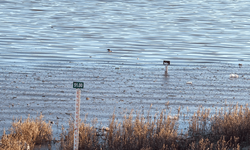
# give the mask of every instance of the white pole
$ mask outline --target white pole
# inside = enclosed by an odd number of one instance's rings
[[[168,65],[165,65],[165,73],[168,73]]]
[[[74,130],[74,150],[78,150],[79,140],[79,127],[80,121],[79,123],[80,119],[79,120],[80,116],[80,103],[81,91],[80,89],[76,89],[76,95],[75,110],[75,115]]]

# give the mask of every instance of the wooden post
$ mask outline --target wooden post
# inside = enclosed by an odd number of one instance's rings
[[[170,61],[163,61],[163,65],[165,65],[165,74],[168,74],[168,65],[170,65]]]

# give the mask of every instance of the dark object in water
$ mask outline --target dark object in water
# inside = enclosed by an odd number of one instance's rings
[[[242,64],[239,64],[240,69],[242,66]]]
[[[109,48],[108,50],[107,48],[108,52],[112,52]]]
[[[164,66],[165,64],[165,75],[169,74],[168,73],[168,65],[170,65],[170,61],[165,61],[164,59],[163,64]]]
[[[170,61],[163,61],[163,65],[170,65]]]

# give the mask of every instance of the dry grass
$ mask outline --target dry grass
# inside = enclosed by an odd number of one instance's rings
[[[2,134],[1,141],[0,150],[20,150],[33,149],[35,145],[48,144],[52,141],[52,130],[50,124],[45,122],[42,118],[43,118],[42,113],[39,118],[34,119],[30,119],[29,116],[23,123],[22,119],[16,119],[12,124],[12,126],[10,130],[10,134],[7,135],[4,130],[3,136]]]
[[[109,150],[116,149],[135,149],[148,148],[159,149],[163,147],[169,147],[178,140],[177,128],[176,121],[178,120],[172,120],[166,116],[162,112],[159,119],[149,117],[145,118],[138,113],[135,119],[132,117],[132,113],[128,116],[124,116],[123,122],[119,122],[115,120],[115,115],[112,116],[109,127],[104,128],[100,129],[93,127],[95,126],[89,127],[91,126],[84,124],[86,123],[81,123],[81,127],[79,129],[79,138],[80,136],[79,143],[79,149],[111,149]],[[71,127],[67,135],[63,130],[63,134],[61,138],[62,146],[61,144],[61,149],[68,150],[73,148],[73,122],[69,122]]]
[[[193,140],[197,142],[201,139],[208,139],[210,143],[213,143],[213,145],[217,145],[217,147],[226,147],[226,149],[231,148],[239,148],[240,144],[242,146],[250,145],[250,112],[247,104],[245,107],[237,105],[232,107],[232,106],[227,109],[229,110],[224,110],[222,109],[215,113],[212,117],[208,118],[209,112],[210,111],[201,111],[203,112],[197,111],[197,113],[193,117],[194,120],[190,123],[189,132],[190,133]],[[207,123],[210,122],[209,124]]]
[[[178,132],[178,124],[177,124],[180,114],[180,110],[178,110],[179,114],[174,117],[169,116],[163,111],[158,115],[151,117],[148,112],[146,118],[143,114],[131,112],[129,116],[125,115],[122,120],[115,119],[115,115],[112,116],[108,127],[100,128],[96,128],[97,120],[93,120],[92,125],[86,124],[86,119],[80,124],[79,133],[79,150],[85,149],[108,150],[156,150],[160,149],[165,150],[217,150],[238,150],[242,147],[250,144],[250,112],[247,104],[245,107],[236,105],[225,110],[222,109],[217,111],[214,115],[210,115],[210,110],[201,108],[192,116],[189,122],[189,128],[187,134],[181,134]],[[49,125],[42,121],[42,117],[40,115],[40,119],[32,120],[28,119],[23,123],[17,121],[12,125],[11,134],[2,136],[2,149],[17,149],[17,147],[26,148],[28,143],[31,148],[36,144],[41,144],[51,141],[51,129]],[[72,150],[74,141],[73,132],[74,130],[73,121],[69,120],[70,127],[68,131],[62,130],[60,145],[60,150]]]
[[[189,129],[187,134],[177,134],[178,127],[177,122],[180,115],[180,110],[178,109],[178,114],[174,117],[167,116],[163,111],[157,116],[151,118],[149,114],[146,118],[141,114],[137,114],[135,118],[133,118],[133,112],[128,116],[125,115],[122,121],[115,120],[115,115],[113,115],[108,128],[99,129],[94,126],[87,125],[84,121],[81,124],[80,133],[79,149],[100,149],[115,150],[119,149],[124,150],[147,150],[160,149],[169,150],[167,149],[176,150],[209,150],[207,149],[224,150],[231,149],[233,150],[240,149],[240,145],[242,146],[249,145],[249,134],[250,132],[248,124],[250,124],[250,114],[247,106],[244,108],[237,105],[227,111],[221,110],[211,117],[209,109],[204,109],[200,107],[197,112],[193,115],[191,120],[189,123]],[[69,150],[73,148],[73,124],[71,121],[70,130],[68,133],[64,132],[61,137],[61,150]]]
[[[96,129],[92,126],[88,125],[84,123],[81,123],[79,129],[79,142],[80,148],[88,149],[92,149],[96,147],[100,147],[98,133]],[[74,125],[73,121],[70,120],[69,123],[69,129],[67,133],[64,129],[63,127],[62,130],[61,138],[60,143],[61,141],[60,149],[67,150],[71,150],[73,149],[74,141]]]

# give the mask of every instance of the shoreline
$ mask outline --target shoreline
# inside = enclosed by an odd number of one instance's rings
[[[187,132],[178,133],[178,121],[185,117],[179,109],[178,116],[170,116],[162,110],[160,114],[155,114],[155,116],[151,116],[149,112],[146,116],[142,113],[131,113],[127,114],[120,120],[113,114],[109,122],[108,126],[99,126],[95,119],[91,120],[94,125],[87,124],[85,120],[80,122],[79,131],[79,148],[96,149],[137,149],[146,148],[166,149],[170,148],[182,150],[191,149],[211,148],[224,149],[239,149],[243,146],[243,150],[249,148],[249,141],[248,137],[250,112],[248,105],[244,106],[235,105],[237,106],[229,106],[230,112],[229,114],[226,110],[221,109],[214,115],[210,117],[210,110],[201,107],[193,115],[191,120],[186,120],[189,124]],[[9,134],[4,134],[0,141],[0,148],[19,148],[39,150],[50,149],[54,150],[59,149],[69,150],[73,148],[74,138],[74,125],[73,120],[69,120],[69,128],[62,127],[60,139],[56,140],[53,135],[52,126],[51,122],[44,121],[44,116],[41,114],[34,119],[29,117],[27,120],[17,119],[12,125],[12,132]]]
[[[192,115],[198,108],[201,104],[205,108],[210,108],[213,115],[217,108],[226,107],[229,105],[244,105],[248,103],[250,75],[248,74],[249,70],[249,65],[244,65],[240,68],[235,64],[195,64],[184,66],[169,66],[169,73],[166,77],[164,71],[164,66],[160,66],[149,68],[132,68],[119,66],[119,70],[116,66],[97,67],[93,66],[85,66],[82,64],[70,63],[66,66],[57,67],[46,65],[35,68],[27,66],[17,69],[13,66],[1,67],[0,71],[1,77],[0,89],[1,115],[0,126],[2,126],[0,133],[1,136],[4,128],[7,129],[11,124],[13,118],[20,117],[27,118],[29,113],[32,118],[41,113],[47,118],[43,119],[52,121],[59,124],[51,126],[55,135],[59,133],[62,124],[67,129],[67,124],[70,114],[74,114],[75,94],[75,89],[72,88],[73,81],[79,81],[84,82],[85,86],[82,90],[81,101],[81,108],[80,113],[82,119],[87,114],[89,119],[97,118],[103,125],[107,124],[112,114],[116,112],[118,118],[122,118],[124,114],[125,110],[135,110],[140,112],[148,110],[152,104],[152,116],[160,111],[165,109],[167,113],[171,112],[172,116],[176,115],[180,105],[182,111]],[[232,73],[238,74],[239,78],[229,78]],[[180,119],[179,124],[184,129],[187,125],[181,125],[185,122]],[[192,84],[187,84],[187,82],[192,82]],[[169,102],[168,106],[165,105]]]

